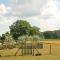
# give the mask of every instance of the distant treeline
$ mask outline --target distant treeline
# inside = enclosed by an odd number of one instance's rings
[[[43,35],[45,39],[60,39],[60,30],[56,30],[54,31],[47,31],[43,32]]]

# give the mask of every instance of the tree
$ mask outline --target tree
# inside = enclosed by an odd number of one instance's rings
[[[3,45],[5,38],[5,34],[2,34],[1,38],[1,42]]]
[[[3,33],[1,37],[0,35],[0,42],[3,44],[5,40],[5,36],[10,34],[8,33],[10,32],[6,32],[4,35]]]
[[[40,32],[38,27],[34,26],[32,27],[31,27],[30,31],[30,35],[39,35]]]
[[[10,26],[10,32],[14,39],[16,39],[20,36],[27,35],[29,35],[30,30],[31,26],[29,23],[29,22],[21,20],[18,20]]]
[[[34,26],[32,27],[29,23],[29,22],[22,20],[18,20],[10,26],[10,32],[14,39],[17,40],[19,36],[20,36],[29,35],[27,36],[34,35],[38,35],[40,32],[38,27]]]
[[[47,31],[43,32],[44,37],[47,39],[54,39],[58,38],[57,33],[56,31]]]
[[[24,36],[20,36],[18,39],[17,43],[20,45],[22,43],[26,43],[26,41],[29,41],[37,43],[40,39],[40,37],[36,35],[32,36],[26,36],[28,35]]]
[[[5,44],[6,48],[13,48],[14,44],[16,44],[16,43],[12,37],[7,31],[5,34],[4,46]]]
[[[50,39],[48,38],[53,38],[53,32],[51,31],[45,31],[43,34],[45,38]]]

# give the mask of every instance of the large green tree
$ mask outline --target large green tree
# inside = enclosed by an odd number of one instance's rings
[[[31,27],[30,31],[30,35],[39,35],[40,32],[38,27],[34,26],[32,27]]]
[[[14,39],[16,39],[20,36],[27,35],[38,35],[40,33],[39,28],[34,26],[34,27],[31,26],[29,22],[22,20],[17,20],[17,21],[13,23],[10,27],[10,32]]]

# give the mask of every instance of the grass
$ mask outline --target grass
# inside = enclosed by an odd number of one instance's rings
[[[50,56],[49,51],[50,51],[49,48],[50,45],[48,44],[43,44],[44,48],[43,46],[43,49],[38,49],[39,52],[43,54],[40,56],[12,56],[4,57],[0,57],[0,60],[60,60],[60,45],[58,45],[52,44],[52,48],[51,46],[52,50],[51,49],[52,53]],[[0,50],[0,54],[3,56],[12,55],[14,55],[17,50],[16,48],[11,50],[6,49],[8,50],[4,49],[6,50]],[[56,43],[56,41],[52,41],[54,43]],[[57,41],[57,43],[60,43],[60,41]],[[51,41],[47,41],[50,42],[51,42]],[[46,42],[46,41],[45,40],[45,42]],[[36,50],[35,51],[36,53]],[[19,52],[19,54],[20,54],[20,53]]]
[[[60,55],[52,55],[54,56],[50,55],[44,55],[40,56],[18,56],[6,57],[1,57],[0,60],[60,60]]]

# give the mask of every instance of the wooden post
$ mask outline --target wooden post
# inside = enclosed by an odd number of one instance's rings
[[[16,56],[20,49],[20,47],[19,47],[14,56]]]
[[[50,50],[49,54],[52,54],[52,50],[51,52],[52,48],[51,50],[51,43],[50,46]]]
[[[22,43],[22,50],[21,51],[23,57],[23,41]]]
[[[32,47],[33,51],[32,54],[33,52],[33,57],[34,55],[34,46]]]

